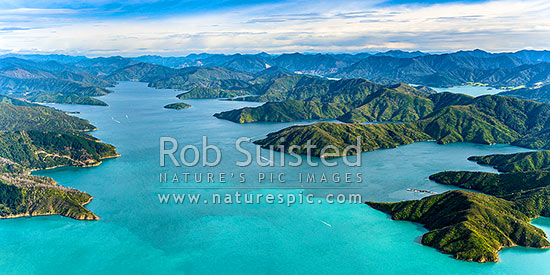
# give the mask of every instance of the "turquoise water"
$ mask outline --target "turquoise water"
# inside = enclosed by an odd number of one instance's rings
[[[415,223],[391,221],[387,215],[360,204],[295,204],[290,207],[276,204],[233,205],[191,204],[160,204],[156,194],[193,192],[208,195],[217,191],[212,189],[182,190],[160,189],[174,184],[158,183],[159,172],[244,172],[252,177],[259,172],[287,172],[287,186],[296,186],[298,172],[329,173],[362,173],[364,178],[358,189],[335,191],[360,193],[364,200],[393,201],[422,198],[423,194],[408,192],[407,188],[426,189],[442,193],[450,188],[427,180],[428,175],[445,170],[466,170],[495,171],[466,160],[467,156],[525,151],[521,148],[503,145],[452,144],[444,145],[426,142],[360,154],[364,165],[360,168],[338,167],[259,167],[235,168],[234,162],[244,157],[233,149],[234,140],[242,135],[257,138],[296,123],[259,123],[242,125],[211,117],[215,112],[253,105],[258,103],[211,100],[187,100],[191,108],[179,111],[163,109],[164,104],[177,102],[175,91],[150,89],[144,83],[120,83],[113,94],[103,97],[110,107],[58,105],[62,109],[81,112],[80,116],[89,120],[100,129],[93,134],[104,141],[115,145],[122,156],[91,168],[61,168],[35,173],[53,178],[60,184],[86,191],[96,198],[87,206],[102,219],[88,223],[57,216],[0,220],[0,274],[49,274],[53,273],[84,274],[106,273],[123,274],[160,274],[187,273],[254,274],[301,273],[336,274],[363,273],[385,274],[400,273],[450,274],[467,273],[491,274],[518,273],[522,274],[545,273],[550,268],[549,251],[519,248],[503,249],[500,263],[481,264],[458,261],[418,243],[419,237],[427,231]],[[198,144],[203,135],[208,135],[209,143],[218,145],[223,151],[222,164],[213,168],[159,168],[159,136],[172,136],[183,144]],[[550,219],[537,219],[534,223],[550,233]],[[236,179],[229,179],[225,186],[240,186]],[[319,197],[332,190],[310,190]],[[253,190],[252,193],[266,193],[275,190]],[[246,184],[259,186],[252,178]],[[279,190],[289,193],[308,190]],[[248,143],[247,148],[252,150],[255,146]],[[218,181],[210,186],[223,185]]]
[[[446,88],[437,88],[433,87],[431,88],[435,90],[438,92],[444,92],[446,91],[456,93],[464,94],[476,97],[478,96],[485,95],[492,95],[497,94],[504,91],[499,89],[489,87],[475,86],[454,86],[456,87]]]

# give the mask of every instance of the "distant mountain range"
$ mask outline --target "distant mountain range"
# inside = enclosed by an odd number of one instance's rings
[[[500,95],[509,96],[515,97],[523,99],[527,99],[542,102],[550,102],[550,85],[546,85],[544,86],[532,89],[527,88],[517,89],[500,93]]]
[[[20,55],[12,54],[0,56],[0,93],[37,102],[107,105],[95,97],[107,94],[116,81],[147,81],[153,87],[187,90],[196,89],[205,97],[233,96],[256,93],[262,83],[262,77],[273,73],[286,74],[298,79],[298,75],[316,76],[320,78],[353,79],[361,78],[386,85],[409,83],[434,87],[447,87],[472,83],[480,83],[499,88],[538,88],[550,83],[550,52],[527,50],[510,53],[491,53],[480,50],[466,51],[444,54],[432,54],[420,52],[408,52],[395,50],[381,53],[331,54],[323,53],[311,54],[297,53],[274,55],[265,53],[253,54],[192,54],[181,57],[142,56],[129,58],[120,56],[92,58],[80,56],[56,55]],[[520,94],[513,93],[509,95],[536,100],[548,100],[548,88],[535,96],[530,96],[530,89]],[[258,100],[269,101],[278,99],[265,97]]]
[[[5,58],[0,60],[0,92],[3,94],[38,102],[50,102],[76,104],[106,105],[105,103],[91,96],[98,96],[105,95],[111,92],[106,88],[114,85],[115,82],[104,79],[81,70],[73,66],[59,63],[55,61],[34,62],[34,61],[16,58]]]

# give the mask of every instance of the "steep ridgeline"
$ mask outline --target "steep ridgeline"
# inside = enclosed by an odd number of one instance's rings
[[[515,87],[522,86],[533,87],[550,83],[550,51],[542,51],[524,50],[512,53],[491,53],[479,50],[442,54],[431,54],[419,52],[390,51],[381,53],[335,54],[314,54],[294,53],[271,55],[266,53],[252,54],[234,54],[230,55],[202,53],[176,57],[146,56],[131,58],[124,58],[119,56],[91,58],[79,56],[51,55],[4,55],[2,59],[17,59],[42,64],[39,69],[47,71],[83,72],[92,76],[109,76],[117,73],[124,68],[142,64],[158,66],[166,66],[164,70],[194,67],[219,67],[252,75],[269,68],[278,67],[292,73],[339,78],[362,78],[386,84],[402,83],[413,83],[437,87],[446,87],[464,84],[470,82],[483,83],[495,87]],[[129,75],[125,80],[134,80],[149,78],[146,74],[141,74],[138,69],[135,76]],[[164,85],[182,85],[179,80],[163,82]],[[154,80],[165,80],[164,74]],[[110,78],[119,81],[124,79],[115,78]],[[152,78],[143,81],[152,82]],[[92,86],[105,87],[96,84]]]
[[[390,127],[385,124],[356,125],[350,124],[326,123],[301,126],[293,126],[274,133],[268,134],[267,138],[255,142],[265,148],[272,146],[277,149],[282,144],[287,151],[290,145],[298,145],[304,147],[310,137],[317,137],[313,144],[320,148],[332,144],[341,149],[347,146],[356,144],[355,138],[351,139],[341,137],[356,136],[362,137],[362,150],[367,151],[383,148],[389,148],[415,141],[428,140],[434,140],[442,144],[457,142],[472,142],[486,144],[502,143],[537,149],[550,148],[550,104],[540,103],[508,97],[498,96],[485,96],[474,98],[462,95],[445,93],[432,95],[428,97],[433,102],[433,112],[417,121],[392,126],[396,132],[392,135],[408,137],[412,139],[397,139],[393,142],[380,144],[372,141],[369,132],[376,131],[381,128]],[[337,144],[333,144],[334,140],[338,140]]]
[[[71,62],[68,64],[80,71],[83,71],[93,75],[100,76],[105,76],[110,74],[117,70],[139,63],[137,61],[119,56],[110,56],[112,57],[107,57],[87,58],[81,59],[75,62]]]
[[[338,119],[344,122],[362,123],[365,122],[408,122],[415,121],[431,113],[434,108],[433,102],[428,98],[431,94],[430,91],[425,91],[403,84],[398,84],[381,89],[371,94],[358,106]]]
[[[73,104],[99,105],[106,106],[104,102],[92,97],[105,95],[112,92],[105,88],[113,86],[114,82],[103,79],[78,70],[74,67],[57,63],[53,61],[45,63],[39,63],[31,61],[14,58],[0,59],[0,93],[14,97],[18,97],[27,99],[31,101]]]
[[[273,59],[271,63],[272,65],[284,68],[293,72],[299,72],[314,75],[326,75],[337,72],[337,71],[350,65],[355,61],[359,60],[358,56],[348,55],[314,54],[309,54],[293,53],[291,54],[283,54]]]
[[[78,166],[83,167],[99,165],[103,159],[119,156],[114,146],[98,142],[95,138],[84,132],[96,129],[88,121],[67,115],[63,112],[51,108],[33,104],[7,97],[1,97],[0,106],[0,174],[0,218],[40,215],[59,214],[77,219],[98,219],[94,214],[82,207],[92,198],[88,194],[58,186],[50,179],[29,176],[25,175],[31,170],[51,168],[61,166]]]
[[[212,55],[204,54],[204,56],[195,55],[190,57],[190,60],[186,62],[192,66],[202,65],[203,66],[218,66],[250,73],[257,73],[271,67],[281,67],[288,71],[314,75],[327,75],[335,72],[360,60],[365,57],[371,55],[366,53],[354,54],[307,54],[297,53],[283,54],[275,56],[263,52],[258,54],[244,54],[222,55],[218,54]]]
[[[336,119],[346,122],[398,121],[407,122],[414,121],[432,112],[434,105],[428,98],[432,91],[402,84],[390,86],[384,86],[361,79],[340,80],[338,81],[295,75],[275,79],[263,85],[265,89],[259,89],[264,93],[253,99],[259,101],[277,101],[253,108],[249,107],[216,114],[216,117],[242,123],[262,121],[277,122],[286,122],[307,119]],[[291,79],[296,82],[278,82],[283,79],[287,80]]]
[[[205,66],[218,66],[252,73],[256,73],[268,67],[279,67],[292,72],[329,77],[346,78],[365,78],[370,80],[387,84],[394,83],[414,83],[437,87],[461,85],[468,82],[481,82],[496,87],[534,86],[539,82],[548,83],[550,55],[549,51],[530,51],[526,50],[513,53],[490,53],[478,50],[443,54],[430,54],[418,52],[391,51],[373,54],[362,53],[353,55],[349,54],[306,54],[296,53],[273,56],[264,53],[255,55],[211,55],[194,61],[199,62]]]
[[[330,76],[341,78],[364,78],[374,81],[387,84],[400,82],[421,84],[433,87],[450,87],[472,82],[477,83],[483,83],[495,87],[503,88],[523,86],[533,87],[537,85],[550,83],[550,63],[538,62],[526,57],[512,54],[491,54],[480,51],[476,53],[457,53],[434,55],[427,55],[404,58],[389,56],[380,56],[376,55],[367,57],[351,65],[341,69]]]
[[[540,102],[550,102],[550,85],[546,85],[544,86],[532,89],[527,88],[517,89],[509,91],[499,93],[499,95],[517,97],[517,98],[526,99],[532,100]]]
[[[429,177],[439,183],[479,191],[485,194],[462,191],[452,191],[439,195],[432,196],[416,201],[408,201],[396,203],[366,203],[374,208],[390,214],[393,219],[423,223],[430,231],[422,237],[422,243],[438,249],[443,252],[452,254],[458,259],[482,262],[498,260],[498,252],[504,247],[519,246],[539,248],[550,248],[550,244],[545,233],[528,223],[533,219],[540,216],[550,217],[550,173],[547,169],[550,163],[547,151],[500,155],[493,155],[469,158],[483,164],[489,164],[507,173],[499,174],[480,172],[442,172]]]
[[[161,79],[166,79],[173,76],[177,75],[179,70],[162,66],[145,63],[139,63],[117,70],[105,78],[112,81],[134,81],[149,82]]]
[[[229,55],[204,53],[178,57],[144,56],[126,59],[126,63],[141,62],[175,68],[198,66],[217,66],[252,73],[256,73],[270,67],[280,67],[290,71],[306,74],[326,76],[337,73],[348,72],[348,68],[357,68],[356,64],[371,56],[376,57],[388,57],[398,59],[409,60],[425,56],[425,63],[431,67],[438,62],[445,61],[445,71],[455,71],[465,68],[475,69],[479,65],[487,64],[482,69],[487,69],[491,63],[503,62],[506,58],[513,61],[509,66],[531,65],[550,61],[550,52],[544,51],[524,50],[512,53],[491,53],[480,50],[466,51],[461,51],[444,55],[419,52],[408,52],[396,50],[371,54],[367,53],[349,54],[318,54],[290,53],[278,55],[271,55],[267,53],[249,54],[235,54]],[[123,63],[120,57],[96,58],[92,59],[80,58],[76,61],[87,69],[92,64],[101,69],[119,66]],[[18,56],[38,60],[53,60],[66,63],[73,63],[76,57],[60,56]],[[399,69],[401,74],[408,71],[395,67],[390,67],[387,72],[391,74],[392,70]]]
[[[255,90],[255,94],[258,95],[257,101],[282,101],[290,99],[306,101],[330,102],[335,103],[351,103],[355,105],[359,105],[370,95],[385,88],[385,86],[362,79],[352,79],[332,80],[305,75],[287,74],[275,71],[270,69],[269,74],[262,75],[261,79],[256,79],[256,82],[259,87]]]

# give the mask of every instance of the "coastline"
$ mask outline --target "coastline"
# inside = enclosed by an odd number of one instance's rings
[[[86,221],[100,220],[97,215],[85,207],[95,198],[92,195],[74,188],[71,188],[60,185],[50,177],[45,177],[52,180],[52,186],[45,186],[35,183],[26,187],[10,181],[1,184],[11,185],[15,186],[24,192],[45,192],[43,191],[37,191],[41,188],[47,188],[57,189],[59,193],[54,193],[45,199],[47,201],[42,201],[41,197],[30,197],[26,199],[24,213],[1,215],[0,219],[10,219],[26,217],[45,216],[59,215],[77,220],[88,220]],[[26,169],[18,174],[12,174],[16,177],[25,175],[29,177],[40,177],[31,174],[33,172],[43,170],[49,170],[62,167],[79,167],[86,168],[100,166],[104,160],[120,157],[115,146],[111,145],[113,150],[109,155],[100,157],[92,162],[85,162],[72,160],[70,156],[56,156],[70,159],[71,164],[63,164],[42,168]],[[38,151],[34,154],[48,153],[43,151],[39,152]],[[72,164],[83,164],[81,165],[70,165]],[[80,200],[84,197],[85,201]]]
[[[95,167],[101,165],[103,162],[103,160],[111,159],[120,157],[122,155],[118,153],[117,153],[114,155],[102,157],[101,156],[100,160],[91,164],[79,166],[65,165],[59,165],[43,168],[33,169],[29,169],[28,172],[29,174],[33,172],[44,170],[50,170],[63,167],[71,167],[86,168]],[[115,149],[116,151],[116,146]]]
[[[50,216],[57,215],[81,221],[96,221],[100,219],[97,215],[86,208],[90,212],[91,216],[89,215],[82,215],[78,217],[74,216],[67,215],[62,213],[54,212],[49,212],[36,214],[32,214],[27,211],[27,212],[15,215],[0,216],[0,220],[11,219],[23,218],[27,217],[29,218],[41,216]],[[92,201],[94,197],[90,196],[90,198],[85,202],[80,205],[84,208],[88,204]]]

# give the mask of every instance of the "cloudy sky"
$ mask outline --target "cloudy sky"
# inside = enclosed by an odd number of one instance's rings
[[[167,56],[200,52],[221,53],[255,53],[264,51],[272,53],[293,52],[346,52],[381,51],[393,49],[441,52],[478,48],[493,51],[513,51],[523,49],[550,49],[550,0],[517,1],[500,0],[490,1],[442,1],[366,0],[362,1],[312,0],[277,1],[270,0],[256,1],[232,0],[128,0],[116,2],[109,0],[1,0],[0,5],[0,53],[60,53],[93,56],[157,54]]]

